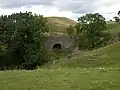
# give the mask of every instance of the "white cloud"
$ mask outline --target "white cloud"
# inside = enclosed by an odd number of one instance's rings
[[[60,10],[68,10],[68,11],[72,11],[73,13],[86,13],[86,12],[91,12],[94,11],[97,8],[95,7],[95,2],[96,2],[96,0],[56,0],[56,1],[54,1],[54,5],[59,8]],[[91,2],[93,2],[92,4]],[[91,3],[91,4],[90,4]]]
[[[120,9],[120,0],[113,0],[115,1],[111,0],[106,0],[104,1],[103,1],[99,8],[95,11],[93,12],[98,12],[104,16],[107,20],[113,19],[114,16],[117,16],[117,14]]]
[[[54,0],[0,0],[0,6],[3,8],[8,8],[6,9],[11,8],[18,8],[22,6],[26,6],[37,5],[51,5],[53,1]]]
[[[102,14],[108,21],[108,19],[112,19],[113,17],[117,15],[117,13],[120,9],[120,0],[0,0],[0,14],[10,14],[15,12],[26,11],[32,11],[34,13],[41,14],[45,16],[58,16],[71,18],[75,20],[77,20],[77,18],[87,13],[94,13],[96,12]]]

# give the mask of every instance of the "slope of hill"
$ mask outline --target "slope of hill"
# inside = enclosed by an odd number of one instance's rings
[[[39,68],[43,68],[44,69],[40,69],[31,71],[22,70],[4,71],[0,71],[0,90],[120,90],[120,54],[119,56],[120,50],[120,43],[116,43],[105,47],[104,47],[91,51],[81,52],[83,51],[78,51],[74,53],[73,52],[73,57],[71,59],[67,59],[67,57],[64,57],[59,60],[51,62]],[[57,32],[66,33],[65,28],[71,24],[71,25],[75,25],[77,23],[76,22],[66,18],[60,17],[48,17],[50,32]],[[115,33],[119,32],[119,29],[120,25],[113,23],[107,25],[109,30],[113,33]]]
[[[49,32],[55,32],[66,33],[66,27],[70,25],[71,25],[75,26],[77,22],[73,20],[63,17],[47,17],[49,28]]]
[[[50,33],[59,33],[57,32],[62,33],[66,33],[66,27],[70,25],[71,25],[75,26],[77,23],[77,22],[68,18],[64,17],[47,17],[49,30]],[[107,22],[107,27],[110,32],[114,34],[118,33],[119,31],[120,33],[120,24],[117,23],[112,21],[111,23],[110,21],[108,22],[107,20],[106,24]]]
[[[119,32],[120,32],[120,24],[116,23],[111,23],[107,24],[107,27],[109,31],[113,34],[115,34]]]
[[[51,68],[48,64],[48,67],[52,69],[49,69],[47,68],[30,71],[22,70],[4,71],[0,71],[0,90],[119,90],[120,88],[120,54],[119,56],[120,50],[120,43],[116,43],[111,45],[92,51],[86,52],[83,56],[77,55],[76,55],[71,59],[68,60],[64,58],[63,60],[59,60],[59,62],[55,64],[51,64],[52,66]],[[59,68],[57,69],[53,69],[54,67]],[[104,67],[105,68],[100,68],[100,67]]]
[[[59,67],[66,68],[76,68],[74,67],[86,68],[101,67],[112,67],[110,68],[114,67],[115,68],[120,67],[120,54],[119,56],[120,50],[120,43],[116,43],[105,47],[103,47],[99,49],[92,51],[83,52],[83,54],[82,54],[79,52],[76,54],[73,53],[73,58],[69,59],[66,58],[68,57],[63,58],[60,60],[56,61],[56,64],[55,62],[52,64],[47,64],[47,67],[52,68],[61,68]]]

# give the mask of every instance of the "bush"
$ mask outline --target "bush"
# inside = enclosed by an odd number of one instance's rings
[[[77,37],[76,41],[78,44],[79,49],[92,49],[92,46],[90,41],[89,38],[88,39],[85,33],[81,33],[80,35],[79,33],[78,39]],[[98,47],[106,46],[111,38],[111,34],[108,32],[101,32],[101,37],[99,41],[96,41],[95,45],[96,47],[94,48],[100,48]]]
[[[90,47],[88,38],[87,38],[85,34],[81,33],[77,39],[76,41],[78,44],[79,49],[88,49]]]
[[[117,35],[119,42],[120,40],[120,32],[118,32]]]
[[[72,37],[73,35],[74,37],[75,30],[74,32],[74,27],[71,25],[70,25],[66,28],[68,36]]]
[[[98,13],[93,14],[89,13],[91,14],[86,14],[86,15],[79,18],[78,17],[78,22],[76,26],[75,27],[76,29],[77,41],[79,48],[90,49],[90,48],[92,49],[100,47],[102,43],[103,44],[104,42],[104,45],[109,38],[109,34],[110,35],[108,31],[107,33],[107,29],[105,19],[103,16]]]
[[[48,52],[48,55],[51,60],[58,60],[59,58],[59,56],[54,52]]]
[[[19,13],[15,13],[11,15],[5,15],[0,16],[0,49],[0,68],[9,67],[13,67],[13,68],[21,66],[25,69],[34,69],[37,65],[41,65],[48,61],[47,55],[47,52],[45,51],[44,44],[45,37],[43,33],[48,31],[48,29],[46,25],[46,18],[42,17],[44,16],[34,14],[34,16],[31,12],[27,12],[23,13],[21,12]]]

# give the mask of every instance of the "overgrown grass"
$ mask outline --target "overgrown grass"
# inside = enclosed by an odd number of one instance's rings
[[[76,69],[61,69],[63,70],[57,69],[43,69],[32,71],[10,71],[0,72],[0,90],[119,90],[120,88],[120,69],[82,69],[78,68]]]

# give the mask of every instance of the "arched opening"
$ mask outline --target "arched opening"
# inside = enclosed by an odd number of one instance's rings
[[[58,44],[54,44],[53,49],[61,49],[61,44],[57,43]]]

